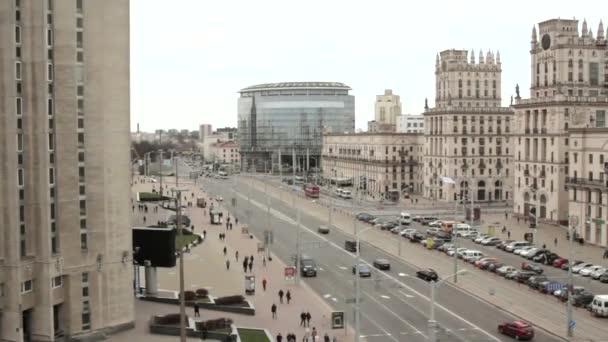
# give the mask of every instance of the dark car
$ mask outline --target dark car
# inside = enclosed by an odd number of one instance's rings
[[[545,265],[552,265],[554,260],[555,260],[561,257],[555,253],[551,252],[547,250],[545,250],[540,253],[536,253],[532,258],[529,257],[527,258]]]
[[[424,225],[428,225],[429,223],[437,220],[437,217],[428,217],[424,216],[419,222]]]
[[[322,225],[320,225],[317,230],[319,232],[317,233],[324,234],[329,234],[330,230],[328,226]]]
[[[451,232],[448,232],[442,230],[435,234],[435,236],[436,238],[446,240],[444,241],[451,242],[452,240],[452,236]]]
[[[364,222],[368,222],[376,218],[376,217],[370,214],[366,213],[358,213],[356,217],[357,219]]]
[[[608,273],[606,273],[602,274],[599,278],[599,281],[603,283],[608,283]]]
[[[357,245],[356,241],[350,240],[346,240],[345,243],[345,249],[348,251],[352,252],[356,252],[357,250]]]
[[[584,290],[580,292],[572,295],[573,305],[579,307],[584,307],[591,303],[593,300],[594,296],[595,295],[590,292],[586,290]]]
[[[540,266],[533,264],[525,262],[523,263],[522,264],[521,269],[525,271],[530,271],[536,274],[542,274],[544,271]]]
[[[500,262],[495,262],[487,265],[485,269],[493,273],[496,273],[496,270],[504,266],[504,263]]]
[[[426,269],[422,269],[416,272],[417,277],[426,281],[436,281],[439,279],[437,273],[432,269],[428,268]]]
[[[532,277],[536,275],[536,273],[531,271],[519,271],[515,277],[513,279],[520,283],[526,283],[530,277]]]
[[[396,227],[399,226],[399,223],[393,221],[389,221],[381,225],[381,230],[391,230],[391,229]]]
[[[527,253],[525,257],[526,258],[530,260],[532,260],[534,257],[539,256],[545,254],[549,254],[550,252],[549,250],[543,249],[539,249],[532,253]]]
[[[548,281],[548,279],[546,276],[540,275],[538,276],[534,276],[529,278],[527,282],[527,285],[531,288],[536,290],[540,289],[541,284],[546,281]]]
[[[417,231],[409,235],[408,239],[413,243],[418,243],[424,239],[424,236],[419,232]]]
[[[317,275],[317,267],[315,261],[310,257],[303,255],[302,255],[300,259],[300,274],[305,277],[308,276],[312,277],[316,277]]]
[[[383,270],[390,270],[390,263],[389,261],[385,259],[379,258],[380,259],[375,259],[373,262],[373,266],[378,269]]]
[[[524,321],[520,320],[516,320],[508,322],[504,322],[498,325],[498,331],[502,334],[515,338],[517,340],[530,340],[534,338],[534,330],[532,326],[528,323]]]

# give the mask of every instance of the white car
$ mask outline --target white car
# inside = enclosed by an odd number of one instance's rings
[[[411,228],[408,228],[401,230],[399,233],[400,236],[406,236],[415,232],[416,232],[416,229]]]
[[[604,267],[601,268],[591,273],[591,277],[594,279],[599,279],[601,275],[605,273],[606,272],[608,272],[608,268]]]
[[[491,236],[493,237],[489,237],[481,241],[481,244],[484,245],[494,245],[501,241],[498,237]]]
[[[582,270],[588,267],[593,266],[593,265],[594,264],[585,262],[583,263],[582,263],[571,268],[573,273],[578,273]]]
[[[603,268],[603,266],[598,265],[594,265],[583,269],[579,271],[579,275],[584,276],[586,277],[591,276],[592,273],[598,270]]]
[[[532,247],[534,248],[530,248],[522,251],[518,254],[520,255],[527,258],[529,255],[533,255],[534,254],[540,250],[542,249],[537,247]]]
[[[525,246],[514,250],[513,253],[517,255],[522,255],[523,252],[526,252],[536,247],[532,246]]]
[[[480,234],[475,237],[473,241],[476,243],[480,243],[485,239],[491,237],[490,235],[486,234]]]
[[[460,256],[463,252],[469,250],[466,248],[458,248],[457,251]],[[454,256],[454,255],[456,251],[455,249],[452,249],[447,252],[447,254],[450,256]]]
[[[218,196],[215,197],[215,200],[219,202],[223,201],[223,197],[218,195]]]
[[[437,221],[433,221],[428,224],[429,227],[440,227],[442,222],[441,220],[435,220]]]

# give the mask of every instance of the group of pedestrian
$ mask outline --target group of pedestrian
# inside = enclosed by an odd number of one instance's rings
[[[219,233],[219,240],[221,241],[225,241],[226,235],[225,233]]]
[[[254,258],[252,254],[250,257],[246,256],[243,261],[243,269],[246,274],[248,268],[250,273],[252,272]],[[237,259],[238,261],[238,256]]]
[[[311,316],[310,312],[306,311],[307,312],[302,311],[300,315],[300,326],[305,327],[309,327],[310,325]]]
[[[283,304],[283,297],[285,296],[288,305],[290,302],[292,297],[291,296],[290,290],[287,290],[286,294],[281,288],[278,293],[279,299],[281,304]]]

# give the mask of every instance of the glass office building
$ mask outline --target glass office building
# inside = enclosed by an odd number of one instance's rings
[[[280,164],[294,166],[299,170],[306,170],[319,167],[322,144],[322,134],[327,133],[353,133],[355,126],[355,105],[354,96],[348,94],[351,88],[342,83],[332,82],[296,82],[292,83],[277,83],[256,85],[242,89],[238,101],[238,140],[240,145],[243,170],[263,170],[273,168],[276,172]],[[295,166],[293,156],[295,150]]]

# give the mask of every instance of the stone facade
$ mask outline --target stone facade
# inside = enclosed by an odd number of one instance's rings
[[[396,131],[399,133],[424,133],[424,115],[413,115],[407,114],[405,115],[401,115],[397,117],[397,122]]]
[[[351,178],[356,189],[378,196],[395,189],[401,192],[420,192],[422,188],[422,180],[419,169],[422,158],[422,134],[372,133],[366,132],[345,134],[336,133],[323,135],[322,166],[323,177],[327,179],[332,178]]]
[[[380,125],[389,125],[393,127],[393,132],[396,125],[398,116],[401,115],[401,107],[400,96],[393,93],[391,89],[386,89],[383,95],[377,95],[375,105],[375,121]]]
[[[580,35],[578,28],[578,20],[552,19],[541,23],[533,29],[531,43],[531,80],[530,99],[521,99],[518,93],[515,105],[514,140],[515,153],[514,184],[514,212],[525,215],[535,215],[535,207],[539,206],[539,219],[548,221],[566,223],[568,218],[568,209],[579,206],[575,203],[569,204],[569,196],[566,187],[566,177],[586,178],[587,174],[576,173],[572,168],[574,153],[580,154],[579,158],[583,158],[584,150],[572,152],[581,148],[573,146],[572,128],[606,127],[605,113],[608,108],[608,98],[606,92],[608,81],[608,51],[603,26],[600,24],[596,40],[584,21]],[[572,189],[570,199],[574,197]]]
[[[469,198],[468,193],[473,192],[473,201],[499,201],[508,200],[511,196],[511,182],[512,178],[511,165],[512,154],[510,128],[513,113],[511,109],[500,107],[501,69],[500,54],[487,53],[485,60],[481,52],[477,63],[472,51],[469,60],[467,50],[446,50],[436,57],[436,107],[425,109],[424,158],[423,176],[424,180],[423,196],[434,199],[450,201],[464,197]],[[444,183],[442,177],[448,177],[456,181],[456,185]]]
[[[234,141],[227,141],[225,142],[214,143],[209,146],[209,154],[212,161],[217,163],[226,164],[233,164],[236,170],[240,169],[240,151],[238,143]]]
[[[85,1],[6,1],[0,2],[0,34],[0,78],[0,140],[0,238],[0,341],[53,341],[133,325],[134,315],[130,187],[130,167],[129,0]]]

